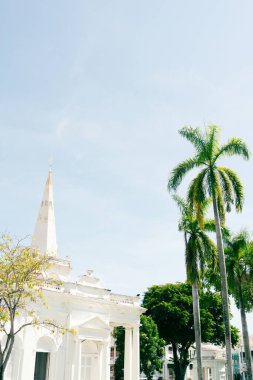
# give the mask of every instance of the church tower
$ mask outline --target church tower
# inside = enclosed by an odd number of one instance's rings
[[[38,216],[35,227],[34,232],[32,239],[32,245],[36,250],[42,254],[48,254],[51,258],[51,265],[47,272],[48,276],[62,281],[66,281],[69,277],[71,270],[71,264],[68,258],[63,259],[58,257],[55,217],[54,209],[53,188],[52,172],[50,168],[44,189],[41,203]]]
[[[58,256],[57,251],[57,243],[56,234],[55,217],[54,208],[53,191],[52,172],[50,168],[48,175],[43,194],[40,208],[34,232],[32,239],[32,246],[40,252],[40,253],[50,255],[48,256],[56,257]]]

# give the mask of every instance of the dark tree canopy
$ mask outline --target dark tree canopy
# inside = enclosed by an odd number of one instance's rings
[[[140,356],[141,372],[144,372],[148,380],[152,380],[154,375],[155,371],[161,371],[162,369],[165,341],[159,337],[158,328],[156,324],[151,317],[144,315],[141,316],[140,339]]]
[[[151,316],[157,324],[160,336],[165,340],[167,344],[171,344],[173,349],[174,364],[174,368],[176,379],[183,379],[185,374],[186,369],[189,362],[188,350],[193,345],[195,340],[194,333],[194,329],[191,286],[185,283],[177,283],[175,284],[157,285],[150,287],[144,296],[143,305],[147,310],[147,314]],[[200,291],[200,312],[201,316],[202,342],[224,345],[224,327],[222,315],[222,304],[220,294],[209,291]],[[232,341],[234,346],[238,341],[239,337],[237,328],[232,328]]]
[[[120,326],[115,328],[114,335],[116,342],[117,357],[115,362],[114,371],[115,380],[123,380],[124,376],[124,371],[123,373],[124,365],[124,348],[125,332],[124,328]]]

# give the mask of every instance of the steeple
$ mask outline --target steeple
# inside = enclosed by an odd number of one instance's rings
[[[44,190],[41,204],[35,228],[34,233],[32,239],[32,246],[37,249],[43,254],[47,254],[51,256],[57,256],[57,241],[56,236],[55,217],[54,210],[53,193],[52,172],[50,168]]]

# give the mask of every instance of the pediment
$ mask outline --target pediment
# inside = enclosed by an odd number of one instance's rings
[[[110,328],[108,324],[103,320],[100,317],[96,316],[91,318],[90,318],[81,324],[79,326],[79,331],[82,331],[82,329],[97,329],[101,330],[102,329],[108,329]]]

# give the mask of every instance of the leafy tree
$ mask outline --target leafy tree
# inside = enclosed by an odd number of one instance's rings
[[[195,343],[191,287],[188,283],[177,283],[176,284],[156,285],[149,288],[144,296],[143,305],[147,310],[147,314],[151,316],[158,326],[159,335],[166,341],[166,344],[171,344],[173,352],[173,364],[176,380],[184,380],[186,369],[190,362],[189,355],[189,348]],[[202,290],[200,293],[200,309],[202,332],[202,341],[219,345],[224,343],[224,326],[222,318],[222,304],[220,294]],[[231,328],[233,345],[237,344],[239,338],[238,331],[235,327]]]
[[[164,347],[165,343],[163,339],[159,338],[158,329],[155,323],[151,317],[145,315],[141,315],[140,338],[140,367],[141,371],[145,374],[148,380],[152,380],[154,375],[155,371],[161,371],[163,362],[164,351]],[[116,344],[118,355],[115,364],[115,380],[123,380],[124,356],[124,343],[125,331],[123,327],[118,327],[115,331]]]
[[[214,231],[215,227],[214,222],[210,220],[203,222],[201,227],[195,211],[190,203],[185,201],[175,194],[173,197],[180,209],[181,213],[181,218],[179,224],[179,231],[184,232],[185,248],[185,255],[187,279],[188,283],[192,286],[192,301],[193,305],[194,327],[196,347],[197,367],[198,379],[202,380],[202,369],[201,346],[201,329],[199,303],[199,288],[204,275],[207,264],[211,265],[212,267],[216,266],[217,259],[216,248],[213,242],[205,232]],[[203,213],[208,207],[210,202],[206,202],[206,207],[203,207]]]
[[[120,327],[116,327],[114,331],[114,335],[116,343],[117,357],[115,363],[114,370],[115,380],[123,380],[124,378],[124,348],[125,334],[125,330],[123,327],[119,326]]]
[[[168,186],[169,191],[176,190],[187,173],[194,168],[203,168],[197,176],[192,181],[188,191],[188,198],[192,203],[196,210],[200,222],[202,218],[202,206],[208,197],[212,197],[214,216],[215,220],[217,245],[219,256],[219,266],[221,282],[221,291],[223,307],[223,314],[225,329],[226,351],[228,380],[233,380],[232,367],[232,354],[228,296],[227,281],[221,226],[225,221],[225,212],[231,211],[231,206],[235,204],[236,211],[241,212],[244,198],[242,183],[234,171],[226,167],[218,166],[218,160],[227,156],[239,155],[245,159],[249,159],[250,154],[246,145],[240,138],[232,138],[225,144],[220,147],[219,140],[219,127],[212,125],[207,127],[203,134],[199,128],[186,127],[178,131],[182,136],[192,143],[196,151],[195,156],[184,161],[174,168],[169,179]]]
[[[56,329],[62,333],[68,330],[61,326],[57,325],[55,321],[49,320],[41,320],[36,316],[35,309],[35,303],[42,302],[45,306],[45,299],[43,293],[43,289],[48,286],[56,286],[56,281],[52,279],[46,279],[43,275],[50,265],[50,257],[45,255],[40,254],[30,247],[22,245],[22,241],[13,239],[9,236],[3,235],[0,244],[0,332],[4,333],[6,337],[6,342],[0,342],[0,380],[3,379],[5,369],[13,348],[15,337],[22,329],[28,326],[35,326],[44,325],[53,331]],[[24,316],[25,318],[17,321],[18,316]]]
[[[144,372],[148,380],[152,380],[154,375],[155,371],[161,372],[163,363],[165,341],[159,337],[158,329],[157,326],[151,317],[144,315],[141,316],[140,337],[140,356],[141,372]]]
[[[247,323],[246,312],[252,311],[253,307],[253,287],[252,283],[253,277],[253,244],[250,235],[247,231],[243,231],[226,241],[225,253],[226,255],[226,262],[228,277],[228,282],[229,290],[233,296],[240,311],[245,355],[245,359],[247,368],[246,373],[247,380],[252,380],[252,375],[251,354],[250,350],[248,328]]]

